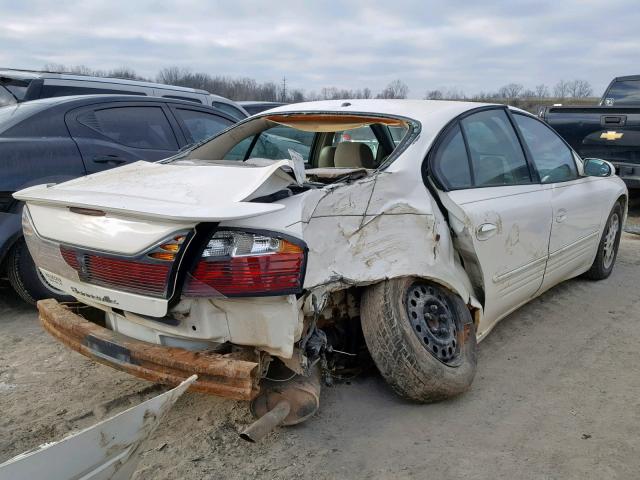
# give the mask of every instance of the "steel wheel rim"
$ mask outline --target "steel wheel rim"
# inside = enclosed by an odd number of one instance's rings
[[[453,310],[448,301],[437,289],[427,283],[417,282],[408,289],[406,299],[406,307],[408,316],[412,329],[425,349],[437,359],[443,363],[450,365],[457,363],[460,353],[460,344],[458,336],[460,331]]]
[[[619,217],[617,213],[613,213],[609,221],[609,224],[605,236],[603,249],[604,257],[604,268],[609,269],[613,262],[615,254],[615,246],[619,228],[620,224]]]

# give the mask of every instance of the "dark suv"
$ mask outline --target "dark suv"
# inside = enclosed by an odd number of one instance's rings
[[[22,298],[31,303],[43,298],[63,298],[57,290],[43,280],[36,268],[22,239],[21,220],[22,205],[12,198],[12,193],[32,185],[60,182],[140,160],[154,161],[168,157],[189,145],[216,134],[235,123],[235,119],[214,108],[185,101],[162,98],[109,95],[82,96],[50,98],[0,107],[0,275],[6,273],[13,287]]]

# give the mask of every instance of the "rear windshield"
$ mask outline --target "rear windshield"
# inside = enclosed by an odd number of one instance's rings
[[[0,85],[0,107],[10,105],[16,104],[17,100],[15,96],[8,90],[4,87]]]
[[[640,104],[640,80],[624,80],[622,81],[616,81],[605,94],[603,102],[604,106],[623,105],[635,105]]]
[[[0,76],[0,86],[2,87],[13,95],[17,101],[22,101],[24,98],[28,88],[31,80],[23,80]]]

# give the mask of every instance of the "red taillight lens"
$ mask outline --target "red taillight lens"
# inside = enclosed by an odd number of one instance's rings
[[[305,257],[303,248],[286,240],[241,232],[224,231],[216,234],[204,250],[203,256],[188,276],[183,289],[183,296],[214,296],[219,293],[226,296],[271,295],[298,293],[302,287]]]
[[[61,246],[60,251],[66,263],[79,272],[80,277],[84,282],[127,291],[154,296],[165,296],[167,289],[172,263],[168,262],[149,263],[134,260],[120,259],[88,253],[79,253],[74,249]]]

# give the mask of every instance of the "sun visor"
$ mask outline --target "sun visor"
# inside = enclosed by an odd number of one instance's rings
[[[372,124],[383,124],[389,126],[406,127],[407,123],[402,120],[390,118],[369,116],[351,115],[311,114],[295,114],[291,115],[271,115],[264,118],[274,123],[309,132],[332,132],[348,130],[360,128]]]

